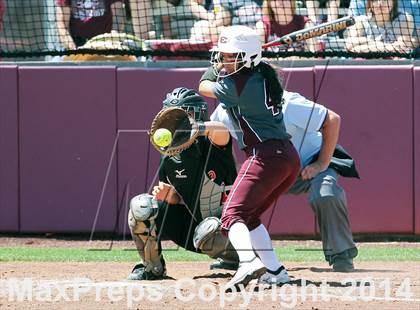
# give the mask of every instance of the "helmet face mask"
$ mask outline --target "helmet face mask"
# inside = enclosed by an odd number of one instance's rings
[[[207,106],[199,106],[187,105],[183,105],[185,106],[181,106],[189,115],[197,121],[204,121],[208,120],[208,115]]]
[[[216,65],[221,64],[226,67],[230,67],[227,75],[233,74],[244,68],[252,68],[260,63],[262,55],[262,50],[260,38],[256,31],[246,26],[232,26],[226,28],[221,32],[217,46],[212,49],[212,54],[211,63]],[[226,61],[227,55],[229,59]]]
[[[173,90],[172,92],[168,93],[166,98],[163,102],[163,108],[172,107],[179,107],[183,109],[192,117],[197,121],[209,121],[208,112],[208,106],[206,101],[198,94],[194,90],[183,87],[181,87]]]
[[[234,54],[228,54],[221,52],[217,51],[213,51],[211,57],[211,64],[216,65],[222,64],[227,73],[222,76],[227,76],[235,73],[239,71],[245,67],[245,62],[244,58],[246,54],[242,52]]]

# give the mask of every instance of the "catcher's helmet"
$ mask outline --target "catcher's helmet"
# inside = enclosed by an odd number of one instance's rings
[[[209,121],[208,112],[208,106],[206,101],[197,93],[194,90],[183,87],[178,87],[180,88],[175,88],[172,92],[168,93],[166,98],[163,102],[163,107],[180,107],[187,111],[197,121]]]

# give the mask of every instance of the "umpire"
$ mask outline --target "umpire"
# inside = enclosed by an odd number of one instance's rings
[[[152,194],[141,194],[131,199],[128,221],[132,236],[142,261],[135,266],[128,279],[133,280],[150,280],[163,278],[166,273],[165,261],[162,254],[161,239],[170,240],[187,250],[206,254],[213,258],[219,258],[228,263],[234,263],[238,261],[237,254],[230,245],[227,238],[220,233],[220,220],[222,205],[237,175],[235,163],[232,153],[232,146],[231,137],[227,128],[220,122],[210,121],[208,115],[208,109],[206,101],[193,90],[182,87],[172,90],[163,102],[163,107],[180,107],[187,111],[196,121],[205,124],[204,136],[199,136],[193,145],[176,156],[165,156],[161,158],[159,173],[159,183],[153,189]]]
[[[340,126],[340,116],[333,111],[320,104],[310,101],[298,93],[284,91],[282,111],[287,132],[292,136],[291,141],[298,151],[302,166],[301,174],[289,191],[290,194],[297,194],[309,193],[309,202],[316,216],[321,236],[325,259],[332,265],[334,271],[341,272],[350,272],[354,270],[353,259],[359,254],[353,239],[348,216],[346,195],[344,189],[337,183],[340,176],[346,177],[359,178],[355,163],[351,156],[337,142]],[[225,110],[219,105],[210,118],[222,122],[231,130],[231,134],[236,138],[236,133]]]

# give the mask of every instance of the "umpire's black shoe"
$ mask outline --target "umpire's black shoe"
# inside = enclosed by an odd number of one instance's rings
[[[330,265],[332,265],[335,272],[350,272],[354,271],[354,269],[353,258],[354,258],[358,255],[358,251],[356,247],[354,247],[346,250],[340,253],[328,257],[329,259]]]
[[[225,260],[219,258],[218,260],[210,264],[210,270],[219,269],[231,270],[235,270],[236,271],[238,269],[239,263],[225,261]]]
[[[334,261],[333,266],[333,270],[336,272],[350,272],[354,271],[354,268],[353,259],[349,258],[338,258]]]

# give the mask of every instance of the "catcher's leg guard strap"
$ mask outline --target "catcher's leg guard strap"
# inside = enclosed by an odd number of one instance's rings
[[[237,263],[239,261],[238,256],[235,250],[229,241],[229,239],[222,234],[220,230],[221,226],[221,220],[215,217],[209,217],[205,219],[196,227],[193,238],[194,246],[199,249],[205,254],[213,258],[222,258],[224,261]]]
[[[142,222],[136,221],[134,217],[131,208],[128,215],[128,221],[133,240],[135,243],[143,264],[146,272],[151,272],[157,276],[163,276],[166,270],[164,265],[162,256],[160,243],[157,239],[157,234],[156,227],[153,221],[148,221]]]

